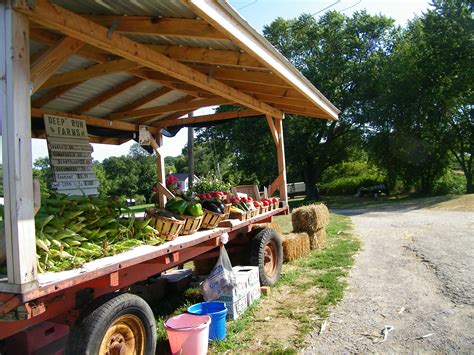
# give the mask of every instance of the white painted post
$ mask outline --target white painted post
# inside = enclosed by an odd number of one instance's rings
[[[36,252],[34,218],[34,201],[32,172],[31,139],[30,86],[29,39],[29,25],[26,17],[10,8],[7,1],[0,0],[0,118],[2,122],[2,140],[3,182],[5,201],[4,220],[6,241],[8,280],[10,284],[25,286],[29,283],[36,280]]]
[[[166,172],[165,171],[164,157],[162,152],[163,140],[163,135],[160,130],[156,135],[156,141],[158,145],[158,148],[156,152],[157,158],[156,156],[157,162],[157,182],[163,184],[161,185],[166,186],[165,179]],[[159,194],[159,206],[164,209],[167,199],[163,192],[160,189]]]

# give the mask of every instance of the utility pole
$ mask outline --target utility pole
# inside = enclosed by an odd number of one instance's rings
[[[194,128],[192,127],[188,127],[188,190],[192,188],[193,187],[194,173]],[[193,112],[192,112],[188,114],[189,119],[190,118],[194,116]]]

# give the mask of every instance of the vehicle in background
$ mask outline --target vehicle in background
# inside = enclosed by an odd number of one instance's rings
[[[294,183],[288,183],[287,186],[288,196],[290,197],[301,196],[305,195],[305,183],[303,182],[296,182]]]

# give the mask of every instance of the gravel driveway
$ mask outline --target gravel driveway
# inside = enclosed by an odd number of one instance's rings
[[[348,279],[348,286],[343,300],[333,309],[325,330],[320,336],[317,331],[311,335],[311,345],[306,352],[331,353],[363,352],[392,353],[433,353],[474,353],[474,212],[452,212],[425,210],[387,210],[382,212],[358,211],[339,211],[351,215],[356,234],[362,239],[363,245]]]

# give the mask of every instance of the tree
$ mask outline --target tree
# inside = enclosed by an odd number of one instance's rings
[[[472,121],[465,115],[461,115],[460,107],[472,101],[472,89],[473,79],[472,60],[473,54],[472,31],[473,23],[467,2],[455,0],[436,0],[433,4],[434,8],[421,17],[411,22],[406,30],[402,32],[395,43],[393,52],[381,71],[380,79],[385,89],[381,94],[374,107],[371,128],[373,152],[379,164],[385,168],[392,183],[399,177],[403,180],[406,187],[416,187],[420,193],[432,193],[435,181],[446,171],[449,162],[449,151],[452,150],[465,171],[466,179],[472,179],[472,160],[469,165],[469,143],[472,139]]]
[[[340,121],[328,121],[298,116],[290,115],[283,121],[287,169],[289,181],[305,180],[306,186],[306,199],[312,200],[318,197],[316,186],[321,179],[322,173],[329,167],[339,163],[348,157],[353,146],[361,143],[361,128],[367,121],[366,113],[371,107],[382,89],[377,80],[381,63],[390,53],[393,35],[396,31],[392,20],[382,16],[371,16],[364,12],[356,13],[351,18],[336,12],[329,12],[319,19],[309,15],[303,15],[293,20],[276,19],[273,23],[264,28],[264,36],[341,110]],[[264,118],[247,118],[233,121],[206,129],[199,133],[198,140],[218,145],[217,154],[221,159],[230,155],[230,164],[241,182],[255,182],[270,184],[277,175],[277,163],[275,146]]]

